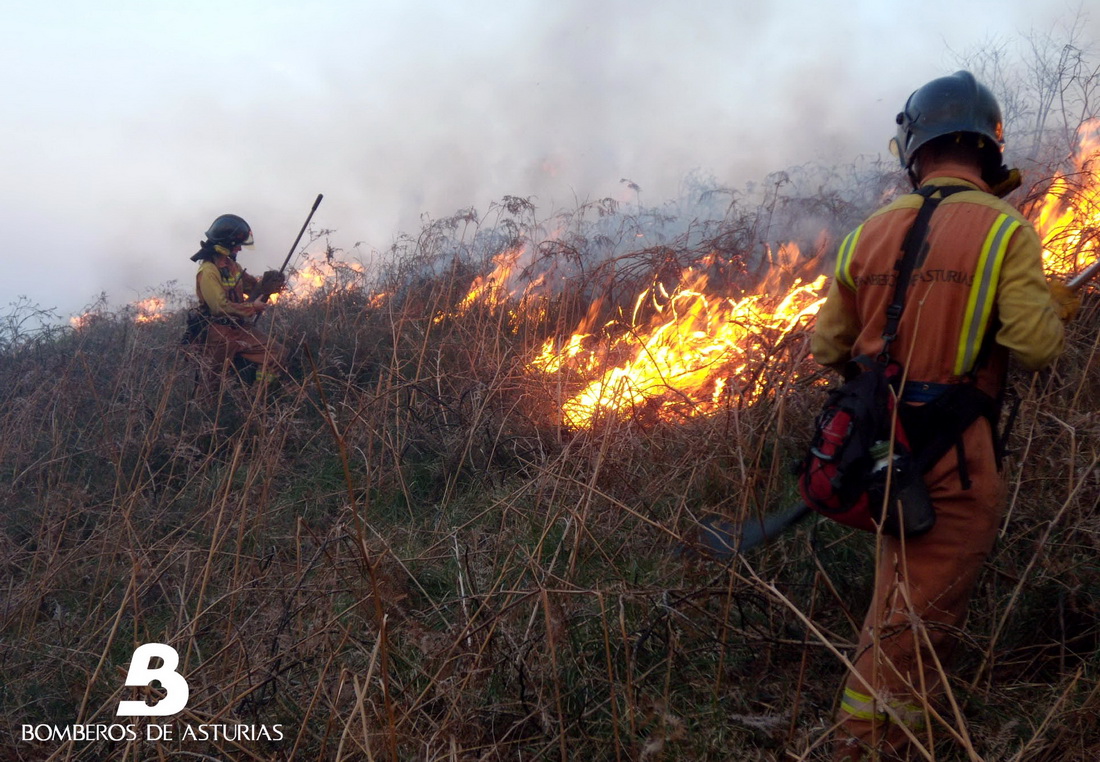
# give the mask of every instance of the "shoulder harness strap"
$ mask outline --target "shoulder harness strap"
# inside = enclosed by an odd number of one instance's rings
[[[896,338],[912,275],[920,251],[924,244],[932,215],[942,200],[955,193],[973,189],[966,186],[930,186],[920,188],[913,193],[922,197],[922,204],[914,221],[902,243],[901,255],[895,265],[897,275],[895,287],[891,302],[886,311],[886,321],[882,336],[884,344],[878,359],[884,363],[889,361],[889,346]]]

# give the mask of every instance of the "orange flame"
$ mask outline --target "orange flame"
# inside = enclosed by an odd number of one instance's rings
[[[1043,244],[1044,265],[1049,275],[1065,279],[1097,259],[1100,254],[1100,118],[1084,123],[1076,157],[1074,171],[1067,174],[1057,174],[1033,213],[1034,222]]]
[[[591,380],[561,405],[565,424],[579,428],[588,427],[604,415],[622,416],[652,408],[660,418],[702,415],[721,409],[730,394],[747,401],[755,399],[762,393],[752,375],[758,358],[774,355],[781,342],[795,331],[806,327],[823,302],[824,275],[809,283],[797,278],[784,294],[773,281],[765,284],[758,293],[735,299],[707,294],[708,278],[704,272],[688,268],[671,294],[660,283],[638,295],[629,323],[604,348],[586,331],[578,331],[556,346],[551,338],[531,362],[531,367],[550,374],[566,369]],[[799,249],[791,243],[780,250],[780,261],[796,262]],[[607,364],[607,358],[620,358]]]
[[[280,299],[291,301],[305,300],[321,296],[328,298],[338,293],[349,292],[359,287],[366,272],[365,267],[359,262],[307,255],[302,265],[293,270],[284,291],[269,298],[269,303],[275,303]]]
[[[69,321],[70,325],[74,330],[79,331],[86,329],[97,319],[102,316],[94,311],[90,311],[77,316],[70,316]]]
[[[128,309],[135,323],[142,324],[166,321],[169,317],[166,312],[167,302],[164,297],[149,297],[130,304]],[[94,309],[77,316],[71,316],[69,320],[70,326],[75,330],[80,331],[88,329],[97,321],[107,319],[110,315],[99,309]]]
[[[481,304],[491,308],[499,307],[507,302],[512,296],[509,290],[509,283],[516,264],[524,250],[522,246],[502,252],[492,258],[494,268],[488,275],[476,277],[465,295],[456,305],[453,311],[436,315],[433,322],[438,323],[449,317],[457,317],[468,313],[474,304]]]
[[[493,258],[494,269],[488,276],[476,278],[466,296],[458,303],[456,310],[458,314],[464,314],[474,304],[480,302],[492,307],[501,305],[508,297],[507,286],[517,261],[522,252],[522,248],[508,250]]]
[[[545,316],[546,304],[544,297],[563,276],[552,268],[531,277],[530,269],[538,259],[539,247],[532,247],[527,240],[492,257],[493,268],[489,274],[475,277],[468,291],[450,312],[441,313],[435,316],[434,322],[438,323],[449,317],[453,318],[465,315],[477,304],[492,310],[506,306],[513,328],[522,323],[537,323]],[[564,231],[564,227],[558,227],[545,236],[544,243],[558,240]]]
[[[135,311],[134,321],[137,323],[146,323],[166,320],[167,317],[164,311],[166,306],[165,299],[158,297],[151,297],[138,301],[131,305]]]

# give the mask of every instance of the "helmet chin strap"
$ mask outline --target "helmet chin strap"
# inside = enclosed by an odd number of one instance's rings
[[[915,169],[916,161],[905,170],[913,188],[916,189],[920,187],[919,174]]]
[[[1018,168],[1012,168],[1002,165],[993,176],[984,178],[991,188],[991,192],[997,197],[1002,198],[1018,188],[1022,185],[1022,176]]]
[[[236,261],[238,252],[240,251],[240,246],[227,247],[217,243],[214,248],[219,253],[235,261]]]
[[[920,178],[922,173],[919,167],[920,161],[919,156],[914,156],[909,164],[906,168],[907,175],[912,185],[913,189],[918,189],[921,183]]]

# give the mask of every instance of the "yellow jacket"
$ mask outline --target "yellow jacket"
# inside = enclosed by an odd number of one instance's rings
[[[258,312],[256,304],[244,300],[255,291],[259,283],[258,279],[248,274],[234,259],[219,252],[218,258],[213,261],[202,261],[196,277],[196,289],[199,300],[205,305],[213,316],[226,316],[240,318],[252,316]]]
[[[1008,352],[1030,371],[1047,366],[1063,351],[1064,332],[1043,273],[1041,244],[1033,227],[1016,209],[989,193],[989,187],[967,167],[951,165],[926,178],[925,185],[964,186],[973,190],[956,193],[944,199],[931,219],[925,246],[914,271],[897,339],[890,348],[891,356],[905,366],[909,380],[936,384],[957,382],[974,373],[982,390],[996,396]],[[861,354],[877,355],[881,349],[886,308],[893,295],[895,265],[901,254],[901,244],[915,218],[922,199],[908,193],[875,213],[842,241],[828,296],[818,315],[811,346],[815,359],[824,366],[841,367],[848,359]],[[983,356],[983,343],[991,332],[994,343]]]

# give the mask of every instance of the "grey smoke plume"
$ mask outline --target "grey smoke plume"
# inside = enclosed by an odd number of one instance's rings
[[[685,175],[698,168],[734,188],[805,162],[839,163],[884,152],[894,113],[914,86],[954,69],[954,52],[1050,25],[1064,8],[1035,9],[1035,3],[927,3],[917,12],[872,0],[662,3],[652,0],[598,2],[346,3],[332,1],[306,5],[193,3],[177,9],[156,4],[59,2],[12,10],[0,74],[0,93],[10,105],[0,126],[3,221],[10,275],[0,289],[0,304],[23,294],[71,313],[105,289],[114,303],[126,303],[173,278],[188,289],[193,270],[188,258],[212,218],[227,211],[243,215],[255,228],[257,246],[243,261],[254,270],[279,264],[318,191],[326,195],[315,226],[335,230],[328,242],[342,248],[385,249],[397,233],[419,229],[422,214],[438,218],[470,205],[482,210],[505,193],[532,198],[543,214],[605,196],[654,206],[676,197]],[[1083,31],[1100,38],[1095,19]]]

